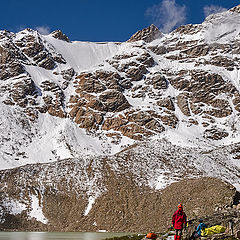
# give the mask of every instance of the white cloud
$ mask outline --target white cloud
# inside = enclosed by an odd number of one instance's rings
[[[209,15],[222,12],[227,11],[227,9],[220,6],[214,5],[206,5],[203,10],[204,10],[204,13],[205,17],[209,16]]]
[[[35,28],[39,33],[43,35],[47,35],[50,34],[51,31],[49,27],[47,26],[39,26]]]
[[[171,31],[185,22],[186,18],[186,6],[181,6],[177,4],[176,4],[175,0],[164,0],[159,4],[155,5],[151,7],[146,10],[145,15],[152,18],[153,23],[164,33],[167,33]]]

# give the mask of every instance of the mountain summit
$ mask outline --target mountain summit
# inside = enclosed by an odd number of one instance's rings
[[[238,6],[225,12],[211,15],[201,24],[182,26],[168,34],[162,34],[154,25],[137,32],[126,42],[121,43],[117,42],[97,43],[72,41],[59,30],[47,35],[42,35],[30,28],[17,33],[0,30],[0,108],[2,113],[0,117],[0,160],[2,172],[1,189],[7,192],[1,197],[2,207],[11,215],[16,204],[21,214],[31,216],[29,210],[33,201],[37,201],[44,211],[53,211],[52,201],[47,202],[47,193],[54,199],[54,194],[65,194],[70,191],[68,196],[83,202],[78,210],[82,215],[87,216],[95,202],[104,197],[110,201],[107,192],[115,195],[109,179],[114,178],[115,189],[123,191],[120,179],[123,175],[128,184],[128,190],[136,187],[133,198],[141,194],[141,185],[145,192],[157,191],[184,178],[215,177],[232,184],[239,190],[240,184],[239,158],[240,140],[240,90],[239,86],[240,74],[240,12]],[[17,190],[14,194],[6,190],[6,186],[10,186]],[[42,217],[40,222],[47,224],[47,220]],[[21,193],[25,196],[23,200],[19,201]],[[130,195],[121,196],[126,200]],[[77,189],[73,195],[72,188]],[[12,180],[7,181],[9,175]],[[31,178],[31,183],[26,181]]]

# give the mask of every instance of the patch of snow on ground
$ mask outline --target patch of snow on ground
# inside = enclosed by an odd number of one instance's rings
[[[40,203],[38,197],[35,195],[33,195],[31,196],[32,200],[32,209],[30,213],[29,214],[30,217],[32,218],[36,218],[36,220],[41,222],[45,224],[47,224],[48,221],[43,214],[42,210],[42,206],[41,208]]]
[[[90,211],[91,210],[93,205],[95,202],[95,198],[92,196],[90,196],[88,201],[88,205],[85,211],[84,216],[87,216]]]
[[[26,205],[16,200],[8,199],[10,200],[6,200],[3,205],[4,205],[4,206],[10,213],[14,215],[19,214],[24,210],[26,210]]]
[[[163,174],[162,175],[158,175],[157,179],[158,180],[154,182],[155,186],[153,187],[157,190],[163,189],[165,188],[169,185],[174,182],[173,180],[169,179]]]

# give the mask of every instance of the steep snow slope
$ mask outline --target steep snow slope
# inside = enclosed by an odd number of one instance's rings
[[[207,42],[211,43],[215,42],[220,43],[229,43],[229,42],[234,40],[239,37],[240,30],[239,25],[239,13],[237,12],[228,11],[223,13],[215,14],[208,16],[202,26],[206,28],[204,32],[204,38],[205,38]]]
[[[91,68],[100,64],[105,60],[113,56],[117,53],[120,44],[116,43],[103,43],[81,42],[77,41],[71,42],[67,42],[57,39],[53,38],[51,34],[43,38],[55,48],[57,52],[61,53],[64,58],[67,62],[67,64],[64,64],[64,68],[74,68],[75,71],[80,72],[86,70],[90,70]]]

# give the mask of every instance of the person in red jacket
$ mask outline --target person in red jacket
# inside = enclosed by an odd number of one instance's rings
[[[174,237],[174,240],[180,240],[182,235],[182,231],[184,227],[186,230],[186,223],[187,223],[186,219],[186,215],[183,211],[183,207],[182,204],[179,204],[178,206],[178,210],[173,214],[172,219],[172,224],[173,226],[176,231],[176,233]]]

